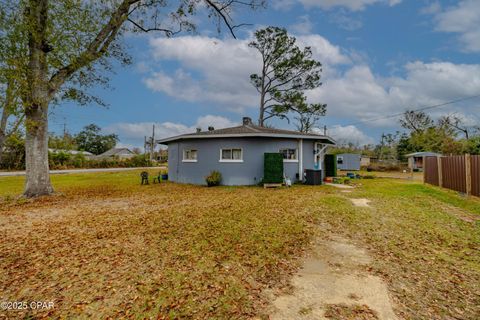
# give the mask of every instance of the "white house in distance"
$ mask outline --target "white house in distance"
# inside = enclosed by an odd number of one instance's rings
[[[136,155],[134,152],[127,148],[113,148],[101,154],[96,156],[97,159],[109,159],[113,158],[124,159],[128,159],[132,158]]]
[[[64,153],[72,155],[82,154],[86,158],[88,159],[94,157],[94,154],[91,153],[86,151],[71,150],[55,149],[50,148],[47,150],[51,153],[55,154],[60,153]]]

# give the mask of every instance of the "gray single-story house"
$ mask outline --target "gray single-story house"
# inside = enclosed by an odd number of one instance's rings
[[[423,171],[423,158],[426,157],[432,157],[430,156],[437,157],[442,155],[437,153],[431,152],[414,152],[416,153],[412,153],[405,155],[408,159],[408,167],[412,170],[413,170]]]
[[[356,171],[360,170],[361,162],[361,156],[360,154],[348,153],[344,153],[342,154],[337,154],[337,169],[340,170],[351,170]]]
[[[256,185],[264,178],[264,153],[282,153],[284,157],[284,174],[293,181],[304,180],[304,172],[308,169],[315,169],[324,171],[324,157],[327,146],[336,144],[334,140],[327,136],[310,133],[262,127],[254,125],[249,117],[244,117],[242,126],[220,129],[216,130],[210,127],[208,131],[198,131],[194,133],[181,135],[159,140],[159,144],[168,145],[168,170],[169,180],[180,183],[205,184],[205,177],[215,170],[222,173],[222,185]]]

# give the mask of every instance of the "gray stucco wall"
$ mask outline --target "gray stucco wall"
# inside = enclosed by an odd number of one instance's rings
[[[338,154],[337,157],[337,169],[342,170],[360,170],[360,166],[361,156],[360,154]],[[343,163],[339,163],[339,157],[343,157]]]
[[[168,156],[169,178],[172,181],[182,183],[201,184],[205,184],[205,178],[211,171],[216,170],[220,172],[223,178],[222,184],[227,185],[251,185],[259,183],[263,177],[264,153],[269,152],[279,152],[279,149],[289,148],[298,149],[298,139],[247,138],[215,138],[213,139],[192,139],[168,144]],[[232,162],[220,162],[220,150],[223,148],[242,148],[243,152],[243,162],[238,163]],[[303,140],[303,169],[314,169],[313,141]],[[299,166],[298,162],[284,162],[284,173],[293,181],[297,180],[297,175]],[[183,150],[193,149],[197,150],[197,162],[182,162]]]

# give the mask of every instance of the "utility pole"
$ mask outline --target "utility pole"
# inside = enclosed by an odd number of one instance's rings
[[[326,137],[327,133],[327,127],[328,126],[324,125],[324,134]]]
[[[147,152],[147,140],[145,135],[144,137],[144,152],[145,156]]]
[[[152,161],[153,160],[155,144],[155,124],[153,124],[152,131],[152,136],[150,140],[150,161]]]
[[[67,131],[66,124],[66,117],[64,117],[63,130],[63,138],[65,141]]]

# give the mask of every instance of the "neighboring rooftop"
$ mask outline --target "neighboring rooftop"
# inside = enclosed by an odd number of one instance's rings
[[[127,148],[113,148],[97,156],[98,157],[103,157],[120,156],[131,155],[135,155],[135,153]]]
[[[48,151],[52,153],[65,153],[74,155],[78,154],[82,154],[86,156],[93,156],[93,154],[89,152],[85,151],[71,150],[57,149],[49,148]]]
[[[297,131],[288,130],[271,128],[254,125],[251,118],[245,117],[243,119],[243,124],[240,126],[225,128],[216,130],[211,126],[208,131],[200,131],[198,128],[196,133],[185,134],[158,140],[157,143],[162,144],[167,144],[175,141],[187,139],[218,138],[239,137],[267,137],[290,138],[322,140],[328,143],[335,144],[335,141],[331,138],[325,135],[321,135],[312,133],[305,133]]]
[[[414,152],[416,153],[411,153],[406,155],[406,157],[419,157],[436,156],[441,156],[441,154],[432,152]]]

